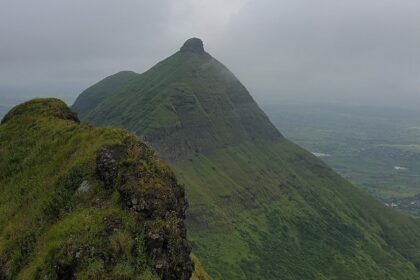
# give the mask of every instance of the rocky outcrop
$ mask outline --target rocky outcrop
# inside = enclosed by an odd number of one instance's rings
[[[183,45],[180,50],[180,52],[190,52],[202,55],[205,53],[203,43],[201,39],[197,38],[190,38],[192,39],[188,39]]]
[[[179,185],[171,169],[156,157],[154,152],[134,135],[121,129],[109,128],[96,129],[86,124],[80,124],[76,116],[62,101],[55,99],[35,99],[17,106],[8,113],[0,127],[0,197],[6,197],[0,205],[0,280],[19,279],[120,279],[189,280],[195,266],[190,258],[191,244],[186,238],[185,215],[187,204],[183,187]]]
[[[107,189],[115,188],[119,191],[122,199],[122,206],[129,211],[136,214],[138,218],[142,223],[146,249],[156,273],[164,280],[186,280],[191,278],[194,267],[190,258],[191,244],[186,238],[186,228],[184,222],[187,203],[184,190],[177,182],[172,172],[159,161],[155,159],[155,166],[141,164],[154,155],[143,144],[134,140],[128,146],[115,146],[102,148],[99,152],[97,159],[97,173]]]
[[[126,156],[127,151],[124,146],[115,146],[111,147],[105,147],[101,149],[98,155],[97,162],[97,173],[100,179],[103,181],[105,188],[110,189],[115,187],[117,176],[118,178],[118,166],[123,157]]]

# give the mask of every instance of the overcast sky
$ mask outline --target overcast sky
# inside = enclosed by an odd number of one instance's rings
[[[22,96],[26,98],[37,96],[61,96],[70,102],[84,89],[101,79],[120,70],[144,71],[159,61],[177,51],[185,40],[194,36],[202,38],[207,51],[222,62],[236,74],[258,101],[289,98],[297,100],[346,101],[373,104],[377,103],[420,104],[420,0],[207,0],[35,0],[0,0],[0,97]]]

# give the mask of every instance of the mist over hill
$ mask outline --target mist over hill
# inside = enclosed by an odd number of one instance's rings
[[[0,32],[5,38],[0,55],[0,86],[36,97],[45,97],[60,94],[74,97],[84,89],[110,73],[128,69],[141,73],[148,69],[158,60],[178,47],[185,38],[199,35],[207,41],[208,49],[226,64],[247,86],[258,100],[278,97],[349,102],[357,101],[372,105],[379,103],[394,105],[420,104],[419,84],[420,62],[420,40],[418,34],[420,3],[414,0],[347,0],[332,3],[324,0],[315,1],[241,0],[224,1],[220,0],[190,0],[174,1],[170,0],[113,2],[100,0],[61,2],[39,0],[35,2],[8,1],[0,12]],[[0,95],[12,93],[0,90]]]
[[[386,207],[336,174],[318,158],[284,138],[254,101],[248,91],[228,69],[204,50],[201,40],[194,38],[186,41],[180,50],[142,74],[124,71],[108,77],[82,92],[72,107],[83,120],[97,126],[114,126],[128,128],[152,146],[160,157],[168,159],[179,179],[185,185],[191,206],[187,216],[187,223],[195,252],[215,279],[420,279],[420,222]]]

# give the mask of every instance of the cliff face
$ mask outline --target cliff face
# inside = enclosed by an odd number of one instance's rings
[[[95,129],[87,125],[80,124],[75,114],[61,101],[54,99],[36,99],[18,106],[10,111],[4,118],[0,127],[0,279],[190,279],[194,266],[190,258],[191,246],[187,239],[184,221],[187,205],[184,190],[178,183],[171,169],[156,158],[152,150],[130,133],[117,129]]]

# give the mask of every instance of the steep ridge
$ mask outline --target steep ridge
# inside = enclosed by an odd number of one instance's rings
[[[127,128],[143,138],[155,148],[159,156],[169,160],[181,182],[185,185],[190,201],[190,207],[187,219],[194,250],[212,276],[218,279],[420,279],[420,226],[419,222],[387,208],[340,177],[313,155],[290,142],[277,131],[244,87],[226,67],[206,53],[200,39],[192,38],[185,43],[179,51],[131,81],[109,92],[87,107],[84,100],[96,94],[96,88],[104,87],[101,82],[83,92],[72,107],[83,116],[82,120],[99,126],[110,125]],[[110,78],[118,80],[118,74]]]
[[[95,129],[88,125],[80,124],[76,115],[59,99],[35,99],[13,108],[2,120],[0,129],[0,279],[178,279],[190,279],[194,265],[190,258],[191,246],[187,240],[184,220],[187,203],[183,189],[177,182],[171,170],[154,156],[154,152],[132,134],[120,129]]]
[[[139,76],[137,73],[130,71],[121,71],[121,72],[106,78],[96,85],[86,90],[88,92],[91,94],[81,96],[79,101],[75,106],[79,112],[79,118],[84,118],[85,117],[84,113],[92,107],[97,105],[103,98],[119,89],[123,87],[128,83]]]
[[[73,109],[78,112],[82,119],[98,124],[114,125],[127,128],[144,137],[146,141],[152,143],[163,158],[171,160],[175,160],[193,152],[200,152],[237,144],[247,140],[251,141],[255,139],[277,139],[282,136],[269,121],[266,116],[255,103],[245,88],[229,70],[203,50],[197,50],[193,48],[194,44],[200,45],[201,39],[190,39],[184,45],[179,52],[160,63],[128,84],[121,83],[123,72],[107,78],[83,92],[73,105]],[[96,97],[101,88],[105,88],[104,81],[114,84],[122,84],[118,89],[110,90],[97,99],[97,104],[90,103],[92,96]]]

